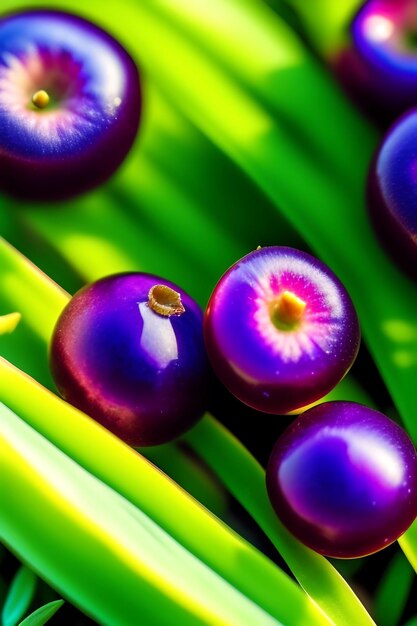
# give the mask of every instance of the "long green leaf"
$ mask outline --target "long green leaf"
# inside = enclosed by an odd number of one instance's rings
[[[279,625],[277,621],[239,592],[186,550],[149,518],[117,493],[83,469],[3,405],[0,405],[0,468],[2,499],[0,514],[0,539],[28,563],[56,588],[100,623],[129,626],[142,621],[150,626],[176,623],[184,625],[210,624],[221,626]],[[30,504],[21,496],[30,493]],[[289,621],[288,626],[296,623]]]
[[[304,24],[309,35],[316,48],[319,52],[327,57],[332,57],[335,53],[339,52],[342,47],[348,45],[348,27],[352,18],[361,5],[363,0],[339,0],[335,3],[334,0],[316,0],[313,2],[306,2],[303,0],[285,0],[287,4],[294,8]]]
[[[62,600],[55,600],[39,608],[21,622],[18,626],[44,626],[55,614],[62,606],[65,602]]]

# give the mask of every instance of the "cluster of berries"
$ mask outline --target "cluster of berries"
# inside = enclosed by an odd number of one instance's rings
[[[171,441],[193,425],[205,412],[213,383],[212,371],[235,397],[257,410],[279,415],[302,409],[323,397],[347,374],[359,350],[360,332],[355,309],[343,285],[325,264],[303,252],[284,247],[258,248],[232,266],[216,285],[204,315],[198,305],[179,287],[159,277],[138,273],[110,276],[82,289],[73,297],[58,321],[51,344],[51,368],[57,385],[64,398],[87,413],[132,446],[147,446]],[[34,11],[1,19],[0,40],[0,186],[16,196],[42,200],[63,199],[104,182],[123,160],[133,142],[139,123],[141,96],[139,77],[134,62],[118,43],[94,25],[62,12]],[[267,485],[271,501],[283,523],[303,542],[323,554],[340,557],[354,557],[374,552],[395,540],[415,519],[417,512],[417,457],[412,443],[401,428],[382,414],[355,403],[341,402],[316,405],[297,418],[275,445],[267,471]]]
[[[379,239],[391,257],[405,273],[415,280],[417,276],[417,167],[415,147],[417,135],[417,13],[415,0],[368,0],[361,8],[351,24],[351,43],[338,57],[335,64],[337,74],[352,96],[372,118],[385,127],[393,122],[387,131],[373,159],[368,178],[367,197],[370,218]]]
[[[345,288],[329,268],[308,254],[288,247],[269,247],[256,250],[234,264],[217,283],[204,313],[180,287],[150,274],[132,273],[109,276],[81,289],[72,299],[58,321],[51,344],[51,368],[62,397],[88,413],[127,442],[138,447],[163,443],[180,435],[204,414],[214,384],[210,364],[218,378],[239,400],[257,410],[277,414],[292,412],[320,399],[336,385],[351,367],[359,348],[360,335],[357,315]],[[277,515],[300,540],[320,553],[337,557],[354,557],[368,554],[388,545],[404,532],[417,516],[417,455],[405,431],[381,413],[353,402],[327,402],[311,408],[298,417],[276,443],[267,470],[267,488]]]

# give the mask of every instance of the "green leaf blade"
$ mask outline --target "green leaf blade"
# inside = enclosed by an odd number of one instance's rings
[[[40,607],[28,616],[21,622],[20,622],[19,626],[44,626],[55,614],[62,606],[64,604],[64,600],[56,600],[50,602],[44,606]]]

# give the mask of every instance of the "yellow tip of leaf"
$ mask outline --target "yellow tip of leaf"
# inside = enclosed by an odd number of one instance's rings
[[[1,316],[0,317],[0,335],[5,334],[9,334],[13,332],[19,323],[21,319],[21,313],[16,312]]]

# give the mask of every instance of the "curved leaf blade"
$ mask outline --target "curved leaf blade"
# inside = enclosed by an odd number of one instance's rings
[[[20,622],[19,626],[44,626],[55,614],[62,606],[64,604],[64,600],[55,600],[39,608],[28,616],[21,622]]]

